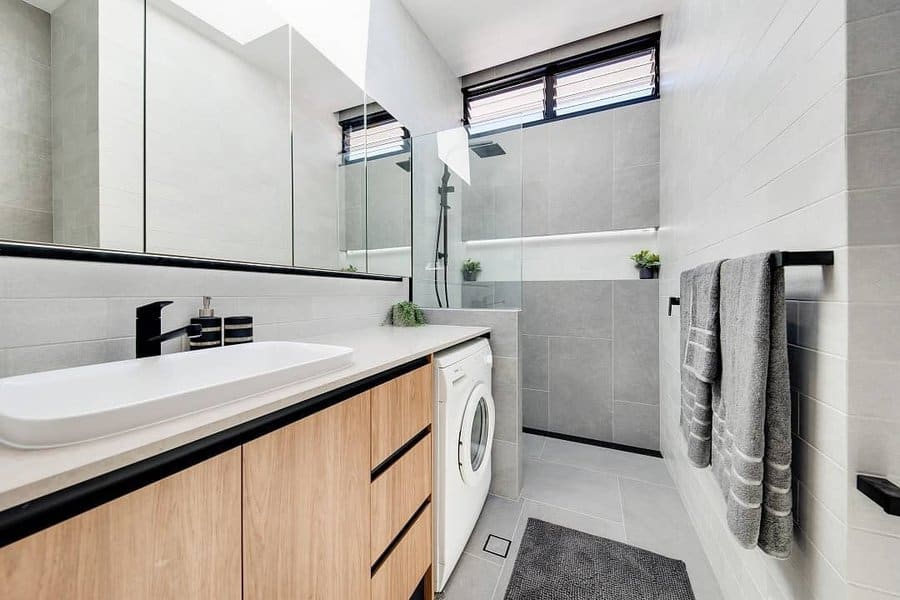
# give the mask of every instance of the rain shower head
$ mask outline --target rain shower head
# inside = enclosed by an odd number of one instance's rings
[[[492,141],[488,141],[472,144],[470,144],[470,149],[480,158],[485,158],[498,156],[506,154],[505,150],[497,143]]]

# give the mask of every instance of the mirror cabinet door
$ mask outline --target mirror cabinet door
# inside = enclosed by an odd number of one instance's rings
[[[370,144],[385,145],[368,118],[387,114],[362,90],[359,64],[365,65],[365,47],[351,69],[343,56],[331,61],[319,48],[330,48],[305,27],[290,2],[177,0],[63,0],[50,13],[23,0],[0,2],[0,83],[4,90],[0,112],[0,239],[290,266],[409,275],[410,179],[408,141],[372,155]]]
[[[143,251],[143,113],[143,0],[121,0],[101,3],[97,0],[69,0],[47,3],[6,0],[0,3],[0,223],[0,240],[5,240],[136,251]],[[55,6],[51,13],[35,6]]]

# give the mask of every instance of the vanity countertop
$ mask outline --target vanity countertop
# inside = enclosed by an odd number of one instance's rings
[[[0,511],[4,510],[195,441],[278,410],[304,401],[416,359],[490,332],[490,328],[426,325],[417,328],[378,327],[335,333],[304,339],[298,341],[347,346],[354,349],[353,365],[341,370],[155,425],[97,440],[64,447],[38,450],[19,450],[0,445]]]

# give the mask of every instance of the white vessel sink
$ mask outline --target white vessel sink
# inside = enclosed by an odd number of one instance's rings
[[[352,363],[353,350],[346,347],[287,342],[259,342],[247,344],[44,372],[0,379],[0,442],[17,448],[44,448],[67,445],[116,434],[197,412],[343,368]]]

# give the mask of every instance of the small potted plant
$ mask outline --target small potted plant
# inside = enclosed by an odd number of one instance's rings
[[[480,261],[467,259],[462,263],[463,280],[469,282],[477,281],[477,276],[481,269]]]
[[[640,271],[640,279],[654,279],[660,267],[660,254],[647,250],[641,250],[629,258],[634,261],[635,265]]]
[[[404,301],[393,305],[388,316],[388,322],[394,326],[403,327],[412,327],[425,324],[425,320],[424,313],[421,308],[412,302]]]
[[[342,272],[354,273],[358,273],[358,269],[355,265],[350,264],[349,265],[341,269]]]

